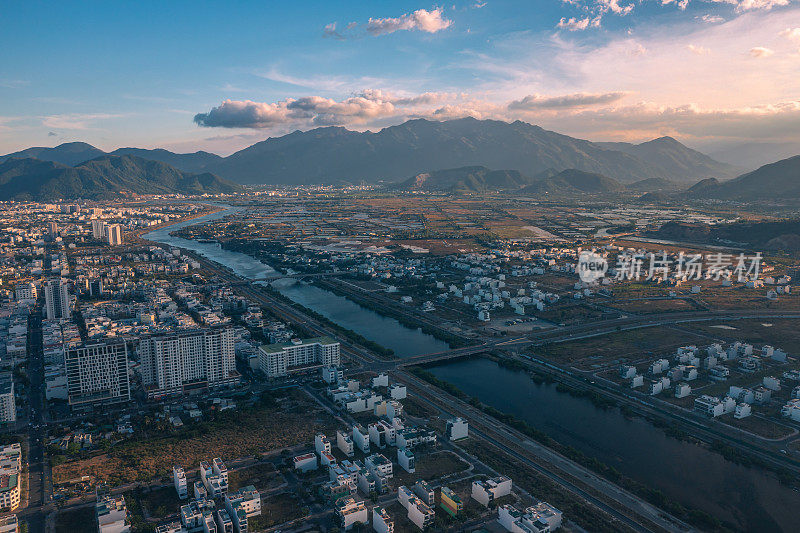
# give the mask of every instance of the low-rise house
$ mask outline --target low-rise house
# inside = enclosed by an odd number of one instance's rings
[[[501,475],[500,477],[484,480],[473,481],[471,493],[472,498],[487,507],[494,501],[499,498],[510,494],[512,487],[512,480]]]

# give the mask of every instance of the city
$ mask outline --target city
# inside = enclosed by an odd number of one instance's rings
[[[45,5],[11,2],[1,46],[14,52],[0,69],[0,533],[340,533],[344,531],[514,533],[800,531],[800,105],[796,100],[800,10],[793,0],[712,2],[500,1],[429,4],[286,3],[198,4],[179,1],[165,5],[86,2]]]

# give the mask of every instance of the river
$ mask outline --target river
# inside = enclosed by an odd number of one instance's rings
[[[672,438],[642,419],[624,417],[618,409],[599,409],[588,400],[557,391],[554,384],[537,384],[525,373],[506,369],[487,359],[468,359],[428,368],[434,375],[477,397],[486,404],[524,420],[563,444],[571,446],[617,469],[628,477],[660,490],[671,499],[687,506],[698,508],[745,531],[800,531],[800,493],[783,486],[770,474],[727,461],[720,455],[699,446]]]
[[[246,279],[277,278],[270,285],[292,300],[319,313],[342,327],[352,330],[366,338],[394,351],[397,356],[402,358],[448,350],[448,344],[418,329],[409,328],[392,318],[385,317],[346,298],[315,286],[288,278],[283,278],[270,266],[246,254],[224,249],[217,243],[204,243],[174,236],[169,234],[185,227],[213,221],[238,212],[244,208],[219,206],[225,208],[221,211],[160,228],[142,236],[147,239],[157,242],[194,251],[208,259],[228,267],[236,274]]]

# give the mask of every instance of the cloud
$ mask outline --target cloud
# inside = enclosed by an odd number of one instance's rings
[[[779,35],[788,39],[796,42],[800,41],[800,26],[795,28],[787,28],[778,33]]]
[[[766,58],[772,56],[774,53],[774,51],[768,48],[764,47],[755,47],[750,50],[750,56],[757,58]]]
[[[711,23],[715,24],[725,22],[724,18],[720,16],[707,14],[705,14],[698,18],[700,20],[707,23]]]
[[[430,33],[436,33],[445,29],[451,26],[453,21],[442,17],[442,8],[435,8],[429,11],[422,9],[394,18],[370,18],[366,26],[366,31],[373,36],[388,34],[403,30],[409,31],[414,30]]]
[[[56,129],[79,130],[84,130],[91,129],[91,123],[100,120],[104,120],[122,117],[124,115],[114,114],[97,113],[91,114],[76,114],[65,114],[53,115],[42,117],[42,124],[46,127]]]
[[[580,31],[585,30],[591,27],[596,28],[600,27],[601,23],[601,15],[593,18],[585,17],[578,19],[572,17],[568,19],[562,17],[557,25],[558,28],[565,29],[572,31]]]
[[[346,37],[337,31],[337,22],[332,23],[328,24],[323,28],[323,37],[328,38],[332,38],[338,40],[345,40]]]
[[[558,96],[547,96],[536,94],[527,96],[520,100],[513,101],[508,104],[509,110],[555,109],[577,108],[582,107],[613,103],[618,101],[625,97],[627,93],[623,92],[611,92],[607,93],[577,93]]]
[[[708,55],[711,51],[707,48],[702,46],[691,44],[690,43],[687,47],[691,52],[697,55]]]
[[[722,3],[732,5],[735,7],[735,11],[740,13],[743,12],[757,10],[770,10],[776,7],[780,7],[789,5],[789,0],[710,0],[715,3]]]
[[[10,89],[17,89],[26,87],[31,83],[27,80],[15,79],[0,79],[0,87]]]

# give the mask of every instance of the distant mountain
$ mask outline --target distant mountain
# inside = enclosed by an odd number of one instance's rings
[[[520,121],[510,122],[465,118],[442,122],[417,119],[383,129],[376,133],[351,131],[341,127],[324,127],[267,139],[208,166],[208,170],[241,183],[305,184],[314,183],[397,181],[436,169],[447,169],[476,166],[499,169],[512,168],[527,176],[534,176],[549,169],[561,170],[574,169],[610,176],[625,184],[651,178],[688,182],[707,177],[729,178],[737,175],[736,168],[715,161],[667,137],[639,145],[619,144],[614,146],[573,138]]]
[[[196,173],[206,171],[209,166],[222,160],[221,156],[203,151],[181,154],[162,149],[120,148],[109,153],[112,155],[131,155],[150,160],[162,162],[177,168],[183,171]]]
[[[52,148],[48,147],[34,147],[0,157],[0,162],[4,161],[10,158],[33,158],[44,161],[50,161],[69,166],[73,166],[83,162],[100,156],[106,154],[103,151],[89,144],[81,142],[69,142]]]
[[[702,153],[687,147],[671,137],[666,136],[639,144],[623,143],[596,143],[604,147],[629,154],[645,162],[661,175],[655,176],[678,182],[692,182],[706,177],[726,178],[733,177],[745,170],[726,163],[721,163]]]
[[[579,194],[604,194],[621,193],[626,191],[626,187],[616,180],[600,174],[581,171],[574,169],[567,169],[549,177],[536,181],[519,191],[519,194],[531,195],[568,196]]]
[[[695,222],[690,223],[674,221],[665,223],[658,230],[648,233],[653,237],[683,242],[731,246],[760,249],[796,251],[800,249],[800,220],[792,219],[776,221],[741,222],[727,224],[720,224],[712,225]]]
[[[649,178],[644,180],[643,180],[626,185],[627,189],[632,191],[647,192],[670,191],[678,191],[682,186],[672,181],[661,178]]]
[[[0,163],[0,200],[26,200],[49,201],[61,199],[107,199],[125,195],[231,193],[241,191],[241,186],[219,178],[211,173],[195,174],[186,173],[164,163],[142,159],[134,156],[120,156],[104,155],[73,167],[55,162],[28,158],[20,159],[12,158]]]
[[[721,182],[714,180],[705,180],[690,188],[687,192],[687,196],[694,198],[712,198],[738,200],[761,199],[775,199],[800,198],[800,156],[796,156],[763,166],[756,170],[742,175],[732,180]]]
[[[755,169],[767,164],[791,157],[800,153],[800,143],[794,142],[790,143],[782,142],[747,142],[721,148],[717,148],[709,151],[708,155],[716,160],[745,168],[749,170]]]
[[[482,166],[470,166],[451,169],[439,170],[427,173],[421,173],[399,184],[395,188],[403,190],[424,191],[430,192],[435,191],[443,191],[460,193],[475,192],[483,192],[518,189],[532,181],[524,176],[517,170],[491,170]]]

